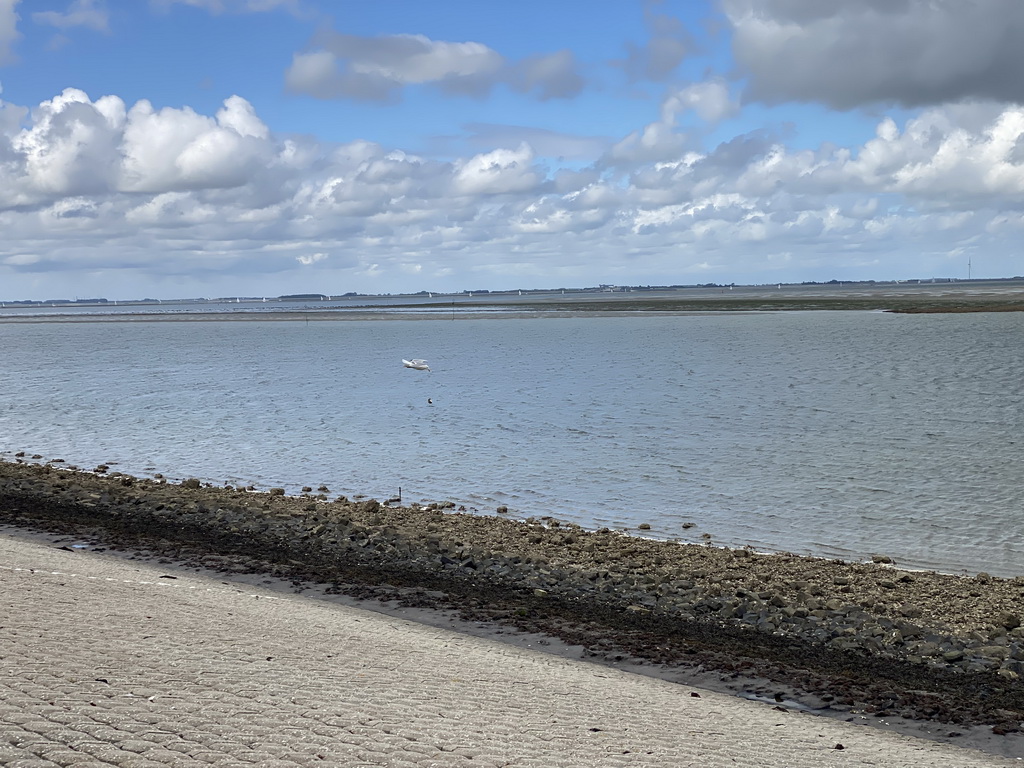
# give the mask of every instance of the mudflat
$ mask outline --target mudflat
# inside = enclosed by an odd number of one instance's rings
[[[695,286],[671,288],[528,292],[524,295],[497,292],[472,296],[388,297],[387,304],[372,296],[350,298],[342,305],[308,303],[301,307],[285,302],[230,305],[230,310],[204,310],[204,303],[184,301],[161,306],[125,303],[114,313],[99,305],[86,308],[61,305],[20,306],[0,312],[0,323],[94,322],[153,322],[391,320],[447,320],[453,317],[450,310],[462,318],[487,319],[572,316],[577,317],[625,313],[644,315],[695,314],[710,312],[751,312],[852,310],[909,313],[1024,312],[1024,277],[1001,280],[841,283],[738,286]]]

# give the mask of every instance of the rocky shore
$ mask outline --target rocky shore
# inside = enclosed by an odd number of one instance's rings
[[[351,595],[454,608],[473,620],[496,621],[557,636],[598,658],[621,653],[656,664],[697,666],[726,676],[758,678],[783,684],[806,695],[824,709],[970,726],[984,724],[997,734],[1018,733],[1024,720],[1024,608],[1024,580],[896,570],[881,553],[867,564],[649,540],[607,530],[590,531],[549,518],[521,520],[458,513],[446,501],[419,508],[333,497],[325,486],[291,498],[277,488],[267,492],[209,485],[192,478],[179,483],[126,476],[102,466],[90,472],[68,469],[59,460],[0,462],[0,523],[99,537],[111,547],[140,547],[186,564],[320,581]]]

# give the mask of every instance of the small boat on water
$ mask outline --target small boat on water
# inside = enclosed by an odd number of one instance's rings
[[[426,360],[420,359],[407,360],[403,358],[402,362],[405,367],[417,370],[422,370],[431,371]]]

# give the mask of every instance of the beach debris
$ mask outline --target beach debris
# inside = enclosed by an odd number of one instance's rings
[[[402,360],[403,365],[408,368],[418,370],[424,370],[429,372],[431,370],[428,365],[426,360],[416,358],[411,360],[403,359]]]

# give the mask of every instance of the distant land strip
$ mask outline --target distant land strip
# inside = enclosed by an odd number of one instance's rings
[[[513,300],[498,297],[459,302],[457,306],[443,299],[432,302],[400,303],[386,305],[316,306],[283,310],[191,311],[154,311],[149,307],[127,312],[49,313],[0,313],[0,323],[89,322],[154,322],[344,320],[498,319],[605,316],[613,314],[650,315],[803,311],[876,311],[906,314],[935,313],[1024,312],[1024,295],[1019,291],[987,291],[953,290],[944,293],[884,290],[860,292],[856,295],[832,293],[827,290],[801,295],[794,292],[747,291],[711,296],[636,296],[624,293],[583,297],[556,296]]]

